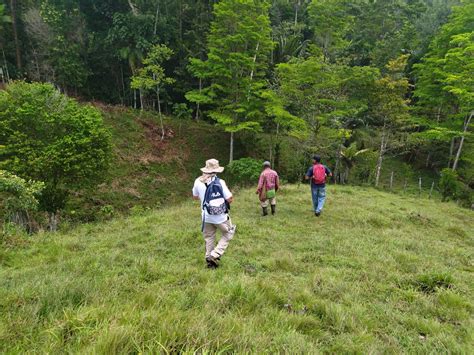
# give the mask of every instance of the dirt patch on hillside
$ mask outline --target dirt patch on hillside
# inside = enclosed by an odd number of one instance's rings
[[[142,164],[159,163],[166,163],[175,162],[183,164],[189,158],[190,152],[185,143],[182,139],[178,138],[174,130],[168,126],[164,126],[164,136],[162,140],[162,131],[160,126],[158,123],[141,119],[137,119],[144,129],[144,136],[150,147],[149,151],[141,155],[138,159]]]

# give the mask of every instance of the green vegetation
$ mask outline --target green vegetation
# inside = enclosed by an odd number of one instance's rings
[[[312,215],[308,186],[286,186],[281,190],[278,217],[258,217],[258,203],[253,190],[238,191],[231,215],[239,229],[217,271],[205,269],[203,240],[199,230],[200,206],[191,201],[164,210],[147,212],[97,225],[84,225],[67,233],[41,233],[33,237],[11,236],[3,240],[0,255],[0,346],[4,352],[91,352],[108,353],[206,351],[269,352],[354,352],[469,353],[472,349],[473,284],[472,267],[474,220],[472,213],[451,204],[386,193],[370,188],[329,186],[327,208],[319,219]]]
[[[83,221],[90,221],[104,217],[102,212],[107,211],[106,215],[137,209],[153,208],[175,204],[189,196],[195,177],[192,172],[196,172],[210,156],[225,162],[228,155],[228,138],[223,132],[204,122],[193,122],[164,119],[165,129],[165,140],[161,140],[162,133],[157,115],[119,107],[105,106],[101,105],[105,126],[111,131],[113,156],[108,173],[105,176],[105,182],[93,189],[79,190],[67,205],[68,217]]]
[[[44,183],[44,188],[39,198],[41,210],[52,214],[51,229],[55,229],[54,215],[65,206],[68,196],[73,189],[90,186],[100,181],[107,169],[110,157],[110,137],[103,124],[101,113],[95,108],[89,105],[80,105],[74,100],[63,95],[50,84],[15,82],[0,92],[0,141],[3,146],[0,152],[0,168],[14,173],[23,178],[30,179]]]
[[[418,168],[424,166],[438,174],[447,166],[457,171],[464,189],[472,189],[474,182],[472,128],[473,96],[472,68],[474,6],[470,0],[390,0],[368,1],[333,0],[175,0],[120,0],[98,4],[87,1],[41,0],[23,3],[13,0],[0,5],[3,84],[15,79],[52,82],[64,92],[85,99],[150,110],[208,121],[220,125],[231,134],[231,148],[234,131],[253,130],[275,135],[270,156],[259,158],[272,160],[282,135],[290,132],[301,139],[300,160],[314,153],[314,143],[324,139],[321,133],[330,133],[333,139],[327,145],[337,182],[346,180],[342,151],[355,143],[357,150],[371,149],[379,151],[379,167],[385,158],[396,156]],[[402,84],[405,102],[397,107],[384,78]],[[401,61],[396,73],[386,65]]]
[[[191,60],[191,71],[200,79],[207,79],[211,84],[206,88],[190,92],[188,99],[197,103],[206,103],[212,105],[213,109],[208,111],[209,116],[231,133],[229,164],[233,159],[233,142],[234,133],[244,130],[250,130],[259,131],[264,117],[263,113],[265,102],[262,98],[265,87],[265,71],[272,45],[270,34],[269,4],[265,1],[243,0],[226,0],[215,4],[213,13],[214,19],[211,24],[208,40],[208,59],[205,61],[195,58]]]
[[[28,213],[37,210],[39,204],[38,197],[44,187],[44,184],[40,182],[28,181],[6,171],[0,170],[0,211],[4,211],[4,217],[6,222],[12,222],[28,228],[28,224],[29,220]]]

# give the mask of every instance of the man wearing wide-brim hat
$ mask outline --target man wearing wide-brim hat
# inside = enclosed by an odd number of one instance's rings
[[[209,159],[201,170],[203,174],[195,180],[192,191],[194,199],[200,200],[202,211],[202,229],[205,241],[206,254],[205,255],[208,268],[218,268],[221,257],[224,253],[235,233],[236,226],[232,224],[229,214],[230,203],[233,201],[233,197],[224,180],[218,178],[217,174],[223,172],[224,168],[219,166],[218,160],[214,159]],[[215,245],[216,234],[218,229],[222,232],[222,236],[216,247]]]

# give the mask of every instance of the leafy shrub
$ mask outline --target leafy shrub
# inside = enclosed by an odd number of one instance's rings
[[[24,227],[27,227],[30,221],[28,212],[36,210],[39,205],[38,198],[44,186],[43,182],[28,181],[6,171],[0,170],[0,212],[3,216],[4,220],[16,223]]]
[[[188,108],[187,104],[185,103],[177,103],[173,105],[173,114],[176,118],[181,119],[191,119],[192,117],[192,109]]]
[[[101,207],[99,211],[99,216],[103,219],[105,220],[110,219],[115,216],[115,210],[113,206],[111,205],[105,205]]]
[[[259,178],[260,174],[262,170],[262,165],[263,161],[258,160],[250,158],[243,158],[238,160],[234,160],[227,168],[231,176],[231,181],[236,184],[243,185],[256,184]]]
[[[0,151],[0,167],[12,172],[21,177],[44,182],[45,186],[39,202],[42,209],[53,214],[64,207],[69,191],[86,186],[90,186],[104,178],[111,154],[110,136],[104,125],[100,111],[91,106],[80,105],[74,100],[63,95],[50,84],[17,82],[7,86],[6,90],[0,92],[0,141],[4,146]]]
[[[456,198],[459,200],[459,204],[464,207],[469,208],[473,207],[474,201],[474,196],[473,189],[471,189],[468,185],[463,183],[459,181],[457,190],[456,194]]]
[[[448,199],[452,198],[456,198],[458,191],[459,187],[458,176],[456,172],[448,168],[446,168],[441,171],[441,177],[439,183],[439,185],[442,197],[442,201],[450,200]]]
[[[373,151],[367,151],[367,152],[356,157],[354,163],[354,167],[351,169],[349,181],[356,183],[370,183],[374,180],[375,176],[375,168],[378,156],[377,152]]]

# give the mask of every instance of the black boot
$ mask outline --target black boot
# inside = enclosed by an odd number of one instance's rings
[[[271,211],[272,215],[275,215],[276,211],[276,205],[271,205]]]
[[[268,214],[268,208],[266,207],[262,207],[262,212],[263,210],[262,214],[263,216],[267,216]]]

